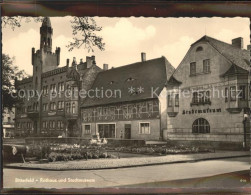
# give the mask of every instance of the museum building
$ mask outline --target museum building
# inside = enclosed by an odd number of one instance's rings
[[[179,82],[169,82],[169,88],[167,92],[167,127],[164,131],[164,140],[197,141],[217,143],[228,143],[240,146],[247,146],[250,141],[250,92],[249,88],[250,78],[249,74],[250,66],[250,45],[247,50],[243,48],[243,39],[240,37],[232,40],[232,45],[207,36],[203,36],[202,38],[192,44],[182,61],[172,75]],[[175,104],[175,96],[179,96],[179,104]]]

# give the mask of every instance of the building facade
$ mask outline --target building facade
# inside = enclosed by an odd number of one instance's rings
[[[81,102],[81,98],[79,98],[78,93],[81,90],[88,90],[91,86],[97,74],[101,69],[96,65],[95,56],[86,57],[86,62],[81,61],[77,63],[75,57],[70,66],[68,58],[65,66],[61,67],[58,67],[60,63],[60,48],[57,48],[53,54],[52,49],[52,41],[53,29],[52,29],[50,20],[47,16],[43,21],[40,31],[40,49],[36,51],[32,47],[32,60],[33,76],[19,81],[16,80],[15,84],[18,91],[18,95],[19,101],[16,107],[15,122],[16,136],[77,136],[81,135],[81,129],[79,113],[79,107]]]
[[[193,43],[182,61],[175,71],[173,77],[181,83],[174,82],[169,88],[168,93],[167,111],[168,115],[167,118],[168,122],[167,129],[164,134],[164,139],[169,140],[198,141],[232,143],[240,146],[249,144],[250,136],[250,125],[249,121],[250,111],[250,96],[249,85],[250,81],[249,72],[249,68],[250,51],[243,49],[243,38],[233,39],[231,45],[204,35],[204,37]],[[179,107],[175,103],[175,94],[179,95]]]
[[[100,137],[111,138],[134,139],[159,140],[163,139],[162,129],[165,129],[167,119],[165,108],[166,104],[159,97],[165,87],[167,81],[173,73],[174,69],[172,65],[163,57],[150,60],[146,60],[145,53],[142,53],[142,58],[140,62],[107,70],[99,73],[96,78],[92,87],[93,91],[97,89],[102,90],[104,95],[86,98],[81,106],[82,128],[82,137],[90,139],[91,135],[99,133]]]

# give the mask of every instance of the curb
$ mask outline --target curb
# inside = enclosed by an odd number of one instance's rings
[[[224,159],[242,157],[250,157],[250,155],[238,155],[234,156],[219,157],[207,158],[203,158],[192,160],[181,160],[169,162],[159,162],[146,164],[132,165],[119,166],[109,167],[91,168],[62,168],[56,169],[50,168],[32,167],[21,167],[9,164],[4,165],[3,168],[19,169],[26,170],[37,170],[56,171],[65,171],[84,170],[99,170],[112,169],[127,168],[140,167],[147,166],[162,165],[166,164],[185,163],[189,163],[203,161],[213,160]]]

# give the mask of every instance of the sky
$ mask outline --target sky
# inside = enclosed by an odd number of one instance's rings
[[[117,18],[94,17],[98,26],[102,26],[102,31],[97,34],[102,36],[105,43],[105,51],[100,51],[97,47],[93,52],[89,52],[83,47],[69,52],[66,46],[72,38],[72,30],[70,21],[72,17],[50,17],[53,30],[52,50],[54,53],[56,47],[61,47],[61,53],[60,66],[66,66],[66,58],[70,58],[70,65],[74,56],[78,63],[82,57],[84,62],[87,56],[95,55],[96,60],[96,64],[102,68],[104,64],[108,64],[110,69],[112,67],[117,67],[141,61],[141,52],[145,52],[147,60],[160,57],[165,56],[172,65],[176,68],[182,60],[192,43],[196,41],[205,35],[218,39],[225,42],[231,43],[232,38],[243,37],[245,50],[250,41],[249,38],[250,33],[249,26],[249,19],[237,17],[235,18],[221,18],[217,17],[209,18],[143,18],[145,17]],[[7,26],[2,29],[2,33],[3,53],[8,54],[12,57],[15,57],[14,63],[28,74],[32,75],[31,54],[31,50],[33,46],[37,51],[40,46],[40,29],[41,23],[35,23],[33,20],[28,23],[23,22],[20,28],[13,30]]]

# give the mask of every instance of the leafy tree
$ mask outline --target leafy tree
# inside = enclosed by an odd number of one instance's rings
[[[14,58],[12,58],[8,55],[4,54],[2,54],[2,108],[8,108],[10,111],[14,105],[15,105],[16,100],[15,95],[16,92],[15,87],[15,78],[19,80],[24,78],[28,76],[24,71],[25,70],[19,70],[18,67],[13,64],[14,60]]]
[[[95,20],[91,17],[72,17],[74,18],[70,21],[71,23],[73,39],[66,47],[67,47],[69,51],[71,51],[76,48],[78,49],[82,46],[89,51],[94,51],[95,46],[96,47],[102,51],[105,49],[105,44],[102,37],[97,35],[96,32],[102,31],[102,27],[101,27],[97,25]],[[21,24],[24,20],[26,23],[31,21],[32,19],[36,22],[41,22],[43,21],[43,17],[38,17],[34,18],[30,17],[24,17],[20,16],[16,17],[9,17],[5,16],[2,18],[3,26],[4,28],[8,26],[10,26],[13,31],[17,27],[21,27]]]

